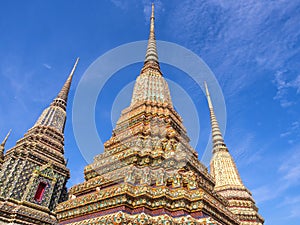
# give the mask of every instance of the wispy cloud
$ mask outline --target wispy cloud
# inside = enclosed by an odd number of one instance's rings
[[[290,91],[295,90],[295,94],[298,95],[300,92],[300,75],[299,75],[294,79],[290,80],[289,81],[286,72],[282,71],[278,71],[275,73],[275,77],[273,81],[277,89],[276,95],[274,96],[274,100],[278,100],[279,101],[281,106],[283,107],[287,107],[291,106],[295,104],[295,102],[291,100],[289,100],[289,95]]]
[[[53,68],[49,65],[50,64],[44,63],[43,65],[45,68],[50,70],[51,69]]]
[[[294,198],[288,197],[286,197],[282,203],[281,202],[280,206],[284,206],[293,204],[297,204],[300,203],[300,195],[296,196],[292,197]]]
[[[292,155],[289,159],[285,160],[283,164],[280,166],[279,170],[283,175],[284,173],[282,180],[282,185],[287,187],[286,189],[290,188],[291,187],[299,187],[300,183],[300,167],[299,163],[300,157],[300,151],[298,150],[297,152]],[[288,217],[292,218],[296,218],[300,217],[300,196],[292,196],[291,198],[291,194],[287,193],[288,196],[284,198],[283,204],[279,206],[286,208],[287,206],[289,209],[289,213]],[[297,146],[299,150],[299,146]]]
[[[9,82],[8,81],[8,86],[10,89],[10,96],[6,96],[11,99],[13,98],[19,105],[23,110],[28,111],[29,111],[22,97],[18,97],[22,94],[20,93],[29,92],[28,88],[30,85],[30,83],[35,72],[33,71],[27,71],[25,72],[20,69],[22,68],[19,63],[19,62],[14,63],[16,64],[12,64],[6,63],[4,62],[0,68],[0,75],[6,78]],[[7,95],[7,93],[4,94]]]
[[[250,133],[249,133],[245,135],[238,140],[235,140],[235,142],[238,141],[238,143],[236,143],[234,149],[230,150],[237,164],[247,165],[252,162],[253,159],[250,160],[250,156],[256,154],[252,151],[253,147],[253,143],[255,139],[254,135]]]
[[[265,185],[254,190],[252,192],[256,201],[260,203],[268,201],[275,199],[279,199],[276,201],[278,202],[277,207],[282,208],[288,208],[289,213],[288,217],[300,217],[300,209],[299,204],[300,200],[300,196],[294,196],[292,190],[300,185],[300,167],[299,163],[300,159],[300,144],[287,151],[289,153],[287,157],[283,158],[282,162],[279,166],[276,175],[278,179],[274,179],[272,183]]]
[[[153,2],[155,6],[155,17],[159,17],[160,13],[164,11],[165,10],[163,4],[161,0],[157,0],[151,1],[145,0],[139,1],[141,0],[110,0],[114,5],[122,10],[127,10],[131,7],[135,6],[142,7],[143,9],[145,19],[146,23],[149,23],[150,19],[151,11],[151,6]]]
[[[291,139],[289,141],[290,143],[294,143],[294,139],[298,139],[300,136],[300,123],[299,121],[296,121],[292,122],[289,126],[288,124],[287,130],[281,133],[280,136],[282,138],[287,138]]]
[[[151,1],[145,0],[139,1],[141,0],[110,0],[115,6],[123,10],[128,10],[130,6],[138,6],[143,8],[143,9],[145,20],[148,23],[150,20],[151,10],[151,6],[153,2],[155,6],[155,12],[156,18],[163,10],[164,12],[164,7],[162,2],[161,0],[157,0]]]
[[[227,137],[226,139],[229,145],[229,150],[239,168],[246,167],[247,167],[251,164],[261,160],[262,156],[262,152],[264,151],[265,147],[266,146],[261,146],[259,149],[257,146],[257,139],[254,134],[249,132],[245,133],[244,129],[236,129],[235,131],[231,133],[233,135]],[[236,135],[238,132],[240,138],[236,139]]]
[[[122,9],[123,10],[127,9],[128,7],[127,1],[119,0],[111,0],[112,3],[117,7]]]
[[[220,0],[208,1],[196,1],[186,0],[177,5],[177,9],[170,19],[171,33],[175,35],[177,39],[181,39],[186,46],[200,53],[203,58],[212,64],[220,82],[224,88],[227,96],[236,95],[246,87],[252,85],[258,77],[265,75],[266,70],[275,71],[289,66],[290,59],[299,51],[299,45],[297,45],[300,35],[300,26],[298,22],[300,19],[300,14],[296,13],[297,5],[296,1],[260,1],[256,0],[244,1],[224,1]],[[175,22],[172,18],[176,18]]]
[[[300,157],[300,146],[296,146],[296,151],[293,151],[293,154],[289,156],[289,158],[284,161],[279,168],[279,172],[284,173],[283,178],[286,182],[284,183],[287,183],[291,185],[295,184],[300,183],[300,163],[299,165]]]
[[[297,195],[292,197],[289,196],[284,198],[282,202],[279,205],[279,207],[289,208],[289,215],[286,216],[290,218],[295,218],[300,217],[300,195]]]
[[[282,188],[278,188],[278,186],[265,185],[260,187],[259,187],[253,190],[252,193],[257,203],[260,203],[271,200],[278,197],[284,190]]]
[[[292,209],[290,211],[290,215],[287,217],[292,218],[299,218],[300,216],[300,207],[298,203],[297,205],[293,205]]]

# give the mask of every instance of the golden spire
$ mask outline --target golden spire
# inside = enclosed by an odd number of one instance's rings
[[[42,114],[37,121],[35,125],[35,126],[39,125],[44,126],[50,126],[62,132],[64,131],[64,129],[66,118],[66,109],[68,96],[72,80],[72,78],[79,60],[79,58],[77,58],[75,63],[66,81],[61,90],[57,96],[53,101],[49,107],[44,110]]]
[[[216,180],[216,187],[240,186],[244,187],[241,180],[237,169],[233,159],[230,154],[227,148],[222,135],[215,115],[213,106],[207,84],[208,83],[204,82],[205,89],[209,108],[210,112],[210,116],[212,129],[213,153],[213,157],[211,161],[211,173]]]
[[[150,20],[150,32],[149,36],[147,49],[145,59],[145,65],[147,62],[151,62],[154,63],[159,64],[158,60],[158,56],[157,52],[155,36],[154,23],[155,19],[154,12],[154,3],[152,3],[152,10]]]
[[[258,209],[255,205],[255,203],[250,192],[244,185],[241,179],[235,163],[224,142],[214,111],[213,105],[211,100],[210,95],[206,82],[204,82],[205,89],[209,108],[210,112],[211,123],[212,129],[213,151],[213,156],[210,163],[210,174],[214,177],[215,181],[215,185],[214,190],[228,200],[229,204],[229,208],[233,213],[237,215],[241,222],[241,224],[250,224],[249,221],[253,222],[253,224],[261,225],[264,221],[262,217],[258,213]]]
[[[143,69],[142,67],[141,73],[138,77],[135,84],[133,92],[131,104],[135,105],[138,101],[139,103],[144,102],[148,102],[165,103],[172,107],[173,107],[172,103],[169,89],[168,85],[166,81],[162,76],[162,72],[160,70],[158,59],[154,29],[154,19],[155,21],[154,12],[154,4],[152,4],[152,9],[150,21],[150,32],[146,54]]]
[[[69,76],[61,90],[57,96],[57,98],[64,100],[66,103],[67,101],[68,95],[70,88],[73,76],[74,73],[78,63],[79,59],[79,56],[76,60],[76,61],[69,75]]]
[[[205,88],[208,104],[210,112],[210,116],[212,129],[213,150],[213,152],[220,150],[223,150],[228,151],[224,142],[224,140],[221,132],[219,126],[218,122],[215,115],[213,105],[211,100],[210,95],[207,84],[205,81],[204,84]]]

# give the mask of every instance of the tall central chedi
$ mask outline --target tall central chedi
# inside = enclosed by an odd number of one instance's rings
[[[123,110],[110,139],[104,145],[105,149],[103,154],[95,156],[94,162],[85,168],[85,181],[69,189],[69,200],[58,205],[56,212],[60,224],[84,225],[93,224],[133,224],[138,225],[149,224],[215,224],[236,225],[241,224],[239,217],[229,206],[229,201],[215,190],[216,183],[214,177],[209,174],[207,169],[198,159],[197,153],[190,145],[186,130],[178,113],[174,110],[168,85],[161,72],[157,53],[154,29],[154,5],[152,9],[149,40],[143,68],[136,80],[130,106]],[[262,224],[251,219],[248,224]]]

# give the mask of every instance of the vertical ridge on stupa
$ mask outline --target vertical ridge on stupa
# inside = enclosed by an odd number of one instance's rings
[[[66,161],[64,157],[64,130],[66,119],[66,111],[67,101],[72,79],[78,60],[78,58],[68,78],[57,96],[50,105],[44,110],[34,126],[25,133],[24,137],[18,140],[15,146],[8,150],[5,155],[0,174],[0,224],[21,224],[32,225],[45,224],[43,225],[57,224],[57,221],[54,210],[57,204],[67,199],[67,194],[66,183],[70,176],[69,170],[66,166]]]
[[[211,174],[215,179],[215,185],[214,190],[228,200],[229,204],[228,208],[236,215],[237,215],[242,225],[258,225],[263,224],[264,220],[258,213],[258,209],[255,204],[255,202],[250,191],[245,187],[241,179],[235,163],[227,148],[220,130],[219,126],[214,110],[209,91],[206,81],[204,84],[210,113],[210,117],[212,130],[213,152],[213,156],[211,160],[210,166]]]

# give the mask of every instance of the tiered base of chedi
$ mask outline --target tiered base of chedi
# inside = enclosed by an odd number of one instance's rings
[[[161,224],[178,225],[202,225],[206,224],[223,225],[262,225],[263,221],[256,218],[257,210],[251,206],[243,206],[243,200],[239,202],[239,196],[228,199],[216,190],[217,182],[224,179],[219,177],[219,172],[225,171],[229,180],[232,176],[232,172],[236,172],[219,160],[213,160],[213,177],[209,174],[207,169],[198,159],[198,154],[190,145],[186,130],[178,113],[174,110],[168,86],[161,72],[158,60],[154,31],[154,7],[152,6],[150,33],[144,65],[139,76],[137,77],[130,106],[123,110],[111,137],[104,145],[104,153],[96,156],[93,163],[85,167],[85,181],[69,189],[69,200],[60,203],[56,209],[57,217],[60,224],[82,225],[111,224],[120,225],[126,224],[139,225],[150,224],[157,225]],[[212,123],[214,148],[219,148],[220,130],[216,129],[217,123]],[[243,208],[251,208],[251,215],[247,216]],[[225,185],[227,194],[231,186]],[[240,217],[240,212],[247,217]],[[234,209],[237,205],[238,212]]]
[[[163,104],[155,102],[145,102],[138,104],[134,104],[124,111],[110,140],[105,143],[105,152],[95,157],[95,162],[85,168],[85,182],[73,187],[69,191],[70,200],[59,205],[57,209],[58,217],[62,224],[111,224],[156,224],[178,224],[209,224],[209,220],[215,224],[238,224],[235,217],[226,207],[227,201],[214,192],[214,181],[204,166],[198,161],[196,152],[188,143],[188,138],[178,115],[171,104]]]

